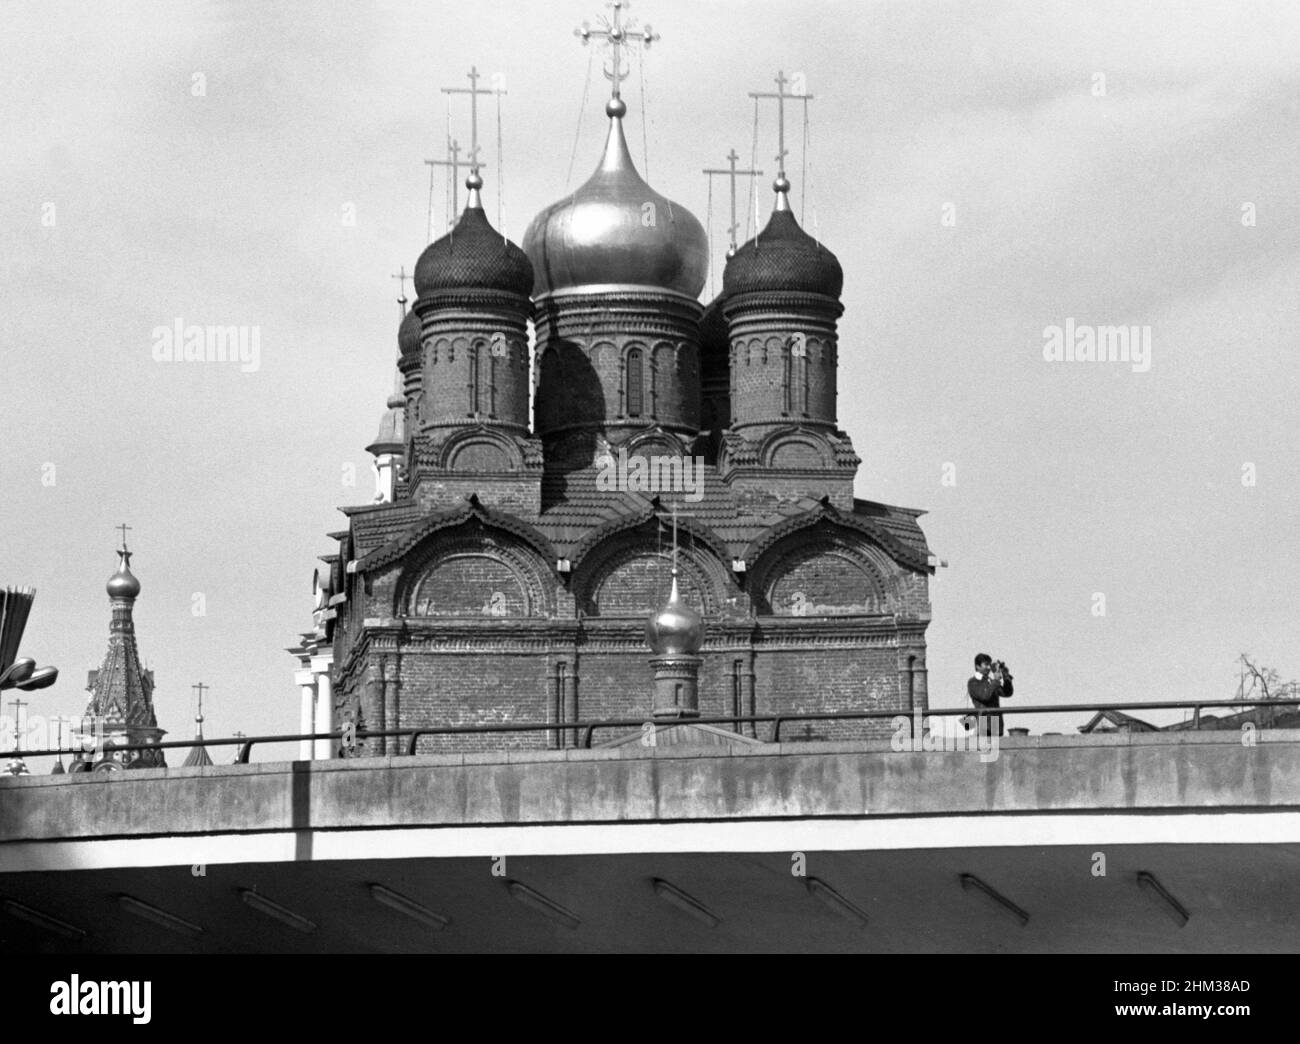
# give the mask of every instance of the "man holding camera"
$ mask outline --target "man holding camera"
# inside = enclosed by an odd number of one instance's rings
[[[1013,680],[1010,671],[1003,661],[993,661],[989,655],[981,653],[974,658],[975,674],[968,682],[968,694],[975,705],[981,708],[996,708],[1000,706],[1000,699],[1013,696]],[[1004,728],[1002,714],[983,715],[979,722],[981,735],[992,735],[993,720],[996,720],[996,735],[1003,736]]]

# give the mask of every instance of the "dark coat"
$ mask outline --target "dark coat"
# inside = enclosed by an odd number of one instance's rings
[[[1011,678],[1005,675],[1002,682],[996,681],[989,675],[982,679],[973,675],[968,681],[968,695],[977,707],[992,708],[999,708],[1001,698],[1009,698],[1013,693],[1013,686]],[[1003,717],[999,714],[985,716],[985,720],[992,719],[996,721],[996,734],[1000,736],[1004,733]],[[986,725],[982,724],[982,728],[992,732],[992,722]]]

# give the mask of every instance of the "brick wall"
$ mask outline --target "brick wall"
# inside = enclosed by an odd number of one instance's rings
[[[894,710],[906,710],[906,693],[901,691],[896,648],[842,648],[761,650],[755,656],[756,700],[758,713]],[[782,739],[837,739],[892,735],[892,727],[887,720],[877,721],[792,723],[783,726]]]
[[[547,660],[543,654],[494,652],[490,657],[478,652],[408,652],[402,656],[400,674],[400,706],[401,728],[422,725],[462,725],[551,720],[548,710]],[[547,744],[545,733],[424,737],[419,743],[418,752],[486,750],[509,748],[545,748]]]

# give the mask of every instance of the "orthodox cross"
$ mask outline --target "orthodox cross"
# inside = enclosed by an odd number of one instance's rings
[[[706,168],[702,171],[711,178],[715,175],[728,175],[730,184],[730,210],[731,224],[729,228],[730,243],[728,256],[734,255],[737,248],[736,234],[738,230],[736,210],[737,189],[736,180],[738,176],[761,176],[764,171],[755,169],[741,170],[736,167],[739,157],[733,147],[726,158],[729,162],[729,168],[724,169],[716,168]]]
[[[778,92],[749,92],[749,96],[755,99],[776,99],[778,103],[778,122],[779,150],[776,160],[778,164],[777,182],[785,182],[785,159],[786,155],[784,127],[784,102],[788,99],[796,99],[805,102],[813,100],[813,96],[803,93],[790,93],[784,89],[791,81],[779,70],[775,79],[778,88]]]
[[[399,304],[403,306],[403,315],[406,313],[404,307],[407,302],[405,291],[405,282],[410,277],[405,273],[404,265],[399,268],[399,273],[391,275],[391,278],[398,279],[400,287],[400,295],[398,300]]]
[[[20,750],[22,746],[19,720],[22,708],[28,705],[29,702],[16,698],[7,705],[15,708],[14,723],[14,734],[15,748]]]
[[[120,524],[113,528],[115,528],[121,531],[122,549],[120,550],[127,551],[126,532],[134,527],[124,524]]]
[[[201,682],[192,686],[192,690],[196,691],[197,699],[197,720],[202,721],[203,717],[202,705],[204,692],[210,689],[210,687]]]
[[[471,113],[471,141],[467,159],[472,174],[477,174],[480,166],[477,121],[477,98],[481,95],[497,95],[506,93],[503,89],[489,88],[478,88],[477,83],[480,76],[475,65],[466,76],[472,85],[468,88],[441,88],[443,94],[466,94],[470,95]]]
[[[447,160],[424,160],[425,164],[431,166],[431,198],[432,196],[432,180],[434,173],[433,168],[440,166],[451,168],[452,194],[452,225],[456,221],[459,215],[458,191],[459,183],[459,169],[468,164],[460,159],[461,148],[456,140],[449,137],[447,147]],[[430,226],[432,223],[432,218],[430,213]]]
[[[612,98],[620,99],[620,82],[626,75],[621,60],[621,49],[632,41],[643,42],[646,49],[659,37],[648,24],[641,30],[634,30],[629,22],[626,26],[621,19],[621,10],[631,6],[624,0],[611,0],[606,4],[613,9],[613,20],[600,16],[602,28],[592,29],[586,21],[574,32],[582,41],[585,47],[592,37],[605,41],[612,53],[611,67],[605,70],[606,78],[612,82]]]
[[[676,575],[679,552],[678,529],[678,517],[696,517],[694,512],[680,510],[680,501],[674,501],[671,506],[672,536],[672,554],[671,558],[673,575]],[[657,502],[655,508],[657,517],[659,512],[664,510]]]

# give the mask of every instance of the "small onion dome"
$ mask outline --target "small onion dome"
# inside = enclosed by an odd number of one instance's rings
[[[646,640],[652,652],[658,655],[690,655],[696,653],[702,645],[704,634],[703,618],[681,600],[675,574],[667,603],[650,615],[646,624]]]
[[[399,353],[403,356],[418,354],[421,346],[421,321],[414,311],[409,310],[399,325],[398,338]]]
[[[688,210],[655,192],[638,174],[630,155],[620,120],[626,106],[616,98],[605,109],[612,119],[603,157],[592,177],[573,193],[543,210],[532,220],[522,242],[535,273],[534,296],[539,297],[555,291],[584,287],[635,286],[670,290],[696,299],[707,280],[708,240],[702,225]]]
[[[195,746],[190,749],[181,767],[203,767],[213,765],[213,761],[207,751],[206,746]],[[199,715],[196,719],[196,742],[202,742],[203,738],[202,725],[203,717]]]
[[[403,382],[400,371],[395,374],[395,389],[387,400],[386,407],[376,439],[365,450],[370,453],[377,456],[382,453],[403,453],[405,438],[405,398],[401,391]]]
[[[375,440],[367,447],[367,451],[373,455],[399,453],[404,449],[404,437],[402,415],[400,411],[390,408],[384,414]]]
[[[769,291],[799,291],[839,298],[843,284],[843,271],[835,255],[802,230],[788,206],[784,193],[778,193],[777,204],[765,229],[753,239],[740,246],[726,264],[724,271],[724,294],[729,297],[735,294]]]
[[[119,565],[117,570],[107,582],[106,589],[110,598],[121,598],[134,599],[139,595],[141,588],[139,581],[130,571],[129,567],[130,551],[119,550]]]
[[[423,297],[443,291],[472,289],[497,290],[527,297],[533,287],[533,271],[528,258],[520,248],[509,242],[491,226],[483,210],[477,190],[472,190],[468,204],[453,230],[427,247],[416,262],[414,285],[418,296]]]

